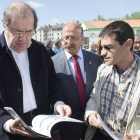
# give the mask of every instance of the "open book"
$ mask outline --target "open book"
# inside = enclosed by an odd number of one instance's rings
[[[113,133],[107,126],[101,118],[97,116],[98,120],[98,122],[107,133],[115,140],[125,140],[121,138]]]
[[[59,128],[58,130],[62,131],[66,129],[72,131],[75,129],[73,128],[78,129],[82,129],[83,121],[78,120],[71,118],[63,116],[65,117],[63,117],[59,115],[37,115],[37,116],[33,118],[32,123],[32,127],[27,125],[21,118],[12,108],[8,107],[4,107],[4,108],[13,118],[14,119],[19,118],[22,125],[27,129],[36,135],[36,136],[46,138],[51,138],[54,132],[55,134],[56,130],[56,129],[53,128]],[[62,129],[58,127],[63,127],[63,129]],[[75,131],[74,132],[75,134]]]

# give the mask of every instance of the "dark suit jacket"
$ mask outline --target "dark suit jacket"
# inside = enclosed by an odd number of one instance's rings
[[[46,48],[49,53],[51,57],[55,55],[55,53],[50,47],[46,46]]]
[[[53,57],[52,58],[56,72],[58,76],[59,77],[61,82],[60,82],[64,98],[64,102],[72,108],[72,113],[71,117],[74,118],[81,120],[83,120],[85,109],[83,109],[80,105],[78,90],[77,88],[76,81],[75,81],[70,69],[69,65],[67,61],[66,55],[65,54],[63,50],[62,52],[61,52]],[[86,51],[83,50],[84,61],[85,71],[86,85],[85,83],[86,89],[86,97],[87,101],[88,101],[91,92],[93,88],[93,82],[95,81],[98,67],[102,62],[102,61],[101,57],[97,55],[90,52]]]
[[[138,56],[140,57],[140,49],[138,52]]]
[[[56,75],[54,68],[53,63],[45,47],[40,43],[34,40],[32,40],[32,44],[31,45],[28,49],[29,67],[30,75],[33,89],[39,114],[50,114],[51,110],[50,109],[50,104],[51,102],[52,106],[57,102],[55,101],[63,101],[63,97],[60,90],[60,87],[58,86],[59,80]],[[12,55],[10,50],[8,48],[5,39],[4,35],[3,33],[0,37],[0,140],[19,140],[23,139],[17,135],[10,134],[5,132],[3,129],[3,124],[11,117],[4,111],[3,107],[12,107],[21,117],[24,121],[23,110],[23,89],[21,76],[20,71]]]

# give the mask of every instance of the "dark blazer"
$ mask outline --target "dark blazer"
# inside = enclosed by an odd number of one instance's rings
[[[58,84],[59,80],[56,75],[54,68],[53,63],[45,47],[40,43],[32,39],[32,43],[30,47],[28,48],[29,68],[32,85],[35,97],[38,110],[39,114],[49,114],[51,113],[50,104],[51,102],[52,106],[57,102],[55,101],[63,101],[63,97],[61,93],[60,88]],[[3,125],[10,117],[7,112],[4,111],[3,107],[12,107],[20,116],[24,121],[23,108],[23,89],[21,75],[18,67],[12,55],[10,50],[8,48],[5,40],[4,33],[0,36],[0,140],[21,140],[22,138],[21,136],[17,135],[10,134],[4,131],[3,129]]]
[[[56,72],[58,76],[59,77],[61,82],[60,82],[64,98],[64,102],[72,108],[72,113],[71,117],[74,118],[81,120],[83,120],[85,109],[83,109],[80,105],[79,96],[77,86],[71,71],[64,51],[61,52],[53,57],[52,58]],[[101,57],[97,55],[87,51],[83,50],[84,61],[85,71],[86,85],[85,83],[86,89],[86,97],[87,101],[88,101],[91,92],[93,88],[93,84],[96,79],[96,76],[98,67],[102,62],[102,61]]]
[[[139,50],[137,55],[140,57],[140,50]]]
[[[55,53],[50,47],[46,46],[46,48],[49,53],[51,57],[55,55]]]

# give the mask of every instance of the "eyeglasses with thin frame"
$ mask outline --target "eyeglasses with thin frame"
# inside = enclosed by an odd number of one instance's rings
[[[31,30],[23,32],[24,31],[11,31],[7,25],[7,30],[15,36],[22,36],[23,34],[26,35],[31,35],[35,34],[35,30],[34,32]]]
[[[71,38],[68,36],[64,37],[62,37],[62,41],[65,41],[66,42],[70,40],[71,41],[76,42],[80,40],[80,38],[81,40],[83,36],[82,36],[79,38],[75,37],[71,37]]]
[[[101,46],[100,44],[99,48],[100,52],[103,48],[106,49],[107,51],[111,51],[109,50],[111,49],[118,44],[120,43],[117,43],[113,45],[107,45]]]
[[[134,41],[134,44],[139,44],[140,46],[140,41]]]

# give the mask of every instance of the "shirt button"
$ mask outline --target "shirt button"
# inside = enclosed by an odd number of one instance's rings
[[[21,92],[23,90],[20,88],[18,88],[18,91]]]

